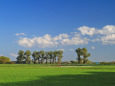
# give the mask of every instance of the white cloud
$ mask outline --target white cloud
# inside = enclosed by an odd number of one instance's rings
[[[55,47],[59,45],[75,45],[84,44],[88,44],[89,39],[85,38],[83,38],[79,35],[76,34],[70,38],[68,34],[59,34],[58,36],[52,37],[50,36],[52,35],[47,34],[42,37],[27,38],[20,38],[18,42],[18,44],[24,47],[32,47],[37,46],[42,48],[51,47]]]
[[[90,48],[95,49],[95,47],[93,46]]]
[[[103,35],[107,35],[114,34],[115,32],[115,26],[113,25],[107,25],[102,28],[103,29],[97,30],[97,33]]]
[[[24,47],[30,47],[34,46],[34,39],[24,38],[20,38],[20,41],[19,39],[18,44]]]
[[[103,35],[107,35],[114,34],[115,32],[115,26],[113,25],[107,25],[102,28],[103,29],[98,29],[90,27],[84,26],[78,28],[78,29],[81,33],[83,35],[90,35],[91,36],[97,34]]]
[[[110,34],[112,35],[107,35],[100,38],[100,41],[104,44],[115,44],[115,34]]]
[[[52,39],[55,41],[56,41],[68,38],[70,36],[67,34],[60,34]]]
[[[18,36],[23,35],[27,35],[24,33],[17,33],[14,35]]]
[[[13,53],[9,54],[14,57],[17,57],[18,55]]]
[[[94,39],[92,39],[93,42],[100,41],[100,39],[98,38]]]
[[[63,39],[61,42],[62,45],[79,45],[88,44],[89,39],[85,38],[82,38],[75,36],[69,39]]]
[[[53,39],[55,38],[53,38],[48,34],[47,34],[42,37],[37,37],[30,39],[32,38],[20,38],[20,41],[19,39],[18,44],[24,47],[31,47],[36,46],[44,48],[47,47],[53,47],[58,45],[58,42]],[[59,40],[59,39],[58,38],[58,40]]]
[[[83,35],[87,35],[91,36],[96,35],[96,38],[93,38],[92,41],[94,42],[99,41],[103,43],[101,44],[115,44],[115,26],[113,25],[108,25],[104,26],[104,27],[100,29],[92,28],[85,26],[78,28],[78,29],[81,33]]]
[[[96,29],[95,28],[91,28],[86,26],[81,26],[83,27],[79,27],[78,29],[81,33],[83,35],[90,35],[91,36],[95,34]]]
[[[25,47],[39,47],[43,48],[50,47],[56,47],[60,45],[81,45],[88,44],[88,43],[91,39],[94,43],[95,42],[99,41],[103,43],[101,44],[115,44],[115,26],[113,25],[108,25],[104,26],[102,29],[98,29],[91,27],[83,26],[78,28],[78,30],[82,33],[76,32],[72,32],[70,35],[66,34],[63,33],[53,37],[51,35],[47,34],[44,34],[46,35],[40,37],[34,36],[33,38],[29,38],[25,37],[24,39],[24,37],[19,39],[18,42],[19,45]],[[23,33],[19,33],[21,34],[17,34],[17,36],[22,35],[26,35]],[[90,35],[87,37],[89,38],[84,37],[86,35]],[[93,36],[94,34],[96,36]],[[91,38],[89,36],[92,36]]]

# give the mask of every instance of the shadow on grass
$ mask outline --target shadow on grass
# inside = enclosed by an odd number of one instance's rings
[[[7,83],[0,83],[0,86],[115,86],[115,72],[93,72],[89,74],[73,75],[65,75],[55,76],[51,76],[41,77],[41,79],[30,81],[21,82]]]

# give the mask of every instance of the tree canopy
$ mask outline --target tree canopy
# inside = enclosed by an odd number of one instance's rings
[[[54,63],[52,64],[56,63],[57,60],[59,64],[60,62],[61,64],[61,60],[63,56],[63,51],[59,50],[60,51],[48,51],[46,52],[42,50],[40,51],[35,51],[31,54],[32,53],[28,50],[25,52],[21,50],[18,52],[17,62],[20,63],[24,62],[28,64],[30,64],[33,60],[34,64],[41,63],[41,64],[45,62],[43,61],[47,61],[44,63],[48,63],[49,62],[50,64]],[[33,59],[31,61],[31,57],[30,57],[31,55]]]
[[[4,56],[0,56],[0,64],[4,64],[10,62],[10,58]]]
[[[83,49],[79,48],[75,50],[78,56],[77,60],[78,58],[78,63],[81,63],[83,59],[83,62],[84,64],[87,63],[88,59],[86,59],[92,55],[86,51],[88,51],[87,48],[81,48]],[[83,58],[80,57],[83,56]]]

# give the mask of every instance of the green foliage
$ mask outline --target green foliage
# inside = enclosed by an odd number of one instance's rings
[[[62,64],[71,64],[71,61],[63,61]]]
[[[38,53],[37,51],[34,51],[32,55],[35,65],[36,64],[38,59],[39,58]]]
[[[78,63],[81,63],[81,56],[82,54],[81,50],[83,49],[79,48],[75,50],[78,56]]]
[[[82,48],[79,48],[75,50],[78,56],[78,63],[82,63],[86,64],[88,60],[87,58],[91,56],[91,54],[89,53],[87,53],[87,49],[86,48],[80,49]],[[83,56],[83,58],[80,57]],[[82,62],[82,60],[83,60],[83,61]]]
[[[78,61],[69,61],[73,64],[78,64]]]
[[[49,52],[45,52],[45,58],[46,56],[45,60],[46,58],[46,65],[48,62],[49,56],[50,58]]]
[[[50,51],[48,52],[49,54],[50,59],[49,57],[50,60],[50,65],[52,63],[53,53],[53,51]]]
[[[10,58],[3,56],[1,56],[0,59],[0,64],[8,64],[6,63],[10,62]]]
[[[81,52],[83,56],[83,63],[86,64],[88,60],[87,58],[90,57],[90,53],[87,53],[87,49],[85,48],[84,47],[81,51]]]
[[[39,51],[39,54],[41,61],[42,64],[45,56],[45,51],[41,50],[43,51]]]
[[[87,64],[93,64],[93,62],[88,60],[87,59]]]
[[[31,57],[30,59],[31,52],[28,50],[24,53],[26,62],[28,64],[32,63],[31,62]]]
[[[61,60],[63,56],[63,51],[52,51],[46,52],[42,50],[38,52],[39,51],[34,51],[31,55],[31,52],[28,50],[25,52],[21,50],[18,52],[17,63],[24,63],[28,64],[33,63],[35,64],[40,63],[44,63],[46,60],[46,63],[49,63],[48,60],[50,60],[50,65],[52,62],[53,64],[57,63],[56,60],[58,60],[59,65],[61,62]],[[33,58],[31,62],[31,57],[30,56],[32,55]]]
[[[105,65],[110,65],[115,64],[115,61],[111,62],[101,62],[98,64]]]
[[[17,63],[22,63],[25,58],[24,55],[24,51],[20,50],[18,53],[18,57],[15,59],[17,59]]]
[[[53,63],[56,63],[56,58],[58,54],[58,51],[54,51],[53,54]]]
[[[15,61],[9,61],[11,62],[7,62],[6,64],[15,64]]]
[[[58,61],[59,66],[61,64],[61,60],[63,56],[63,51],[61,50],[60,49],[57,53]]]

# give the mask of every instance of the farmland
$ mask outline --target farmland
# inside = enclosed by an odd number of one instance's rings
[[[72,67],[64,66],[44,65],[40,65],[24,64],[3,64],[1,65],[0,66],[0,86],[55,86],[53,85],[58,86],[114,86],[115,84],[115,66],[76,66]]]

